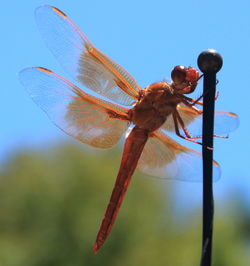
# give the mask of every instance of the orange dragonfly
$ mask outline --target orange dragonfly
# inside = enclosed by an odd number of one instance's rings
[[[49,48],[68,73],[85,88],[84,90],[46,68],[38,67],[24,69],[20,73],[20,81],[26,88],[31,97],[47,114],[52,121],[67,134],[92,147],[103,149],[111,148],[120,140],[123,134],[127,131],[125,144],[120,167],[112,194],[98,233],[94,246],[92,251],[97,252],[108,236],[116,218],[132,176],[136,168],[146,174],[157,177],[190,181],[202,181],[202,158],[200,153],[180,144],[168,136],[166,131],[174,132],[180,137],[193,142],[201,136],[201,117],[202,111],[197,107],[202,105],[201,99],[194,100],[184,95],[194,91],[199,79],[199,74],[195,69],[178,66],[174,68],[171,75],[172,82],[157,82],[142,89],[127,72],[111,59],[95,48],[77,26],[61,11],[57,8],[45,5],[36,9],[36,19],[41,32]],[[234,113],[215,111],[215,134],[223,136],[235,129],[238,125],[238,118]],[[216,181],[220,176],[220,167],[214,160],[213,177]]]

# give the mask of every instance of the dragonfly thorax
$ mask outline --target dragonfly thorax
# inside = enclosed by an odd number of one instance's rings
[[[180,98],[176,96],[170,84],[166,82],[159,82],[151,85],[147,87],[142,91],[142,95],[140,99],[131,111],[131,121],[136,125],[141,128],[148,129],[149,131],[153,131],[159,128],[166,120],[169,115],[175,110],[176,110],[177,106],[180,102]]]

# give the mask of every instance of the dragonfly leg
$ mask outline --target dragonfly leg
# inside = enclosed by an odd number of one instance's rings
[[[182,104],[183,103],[194,111],[198,114],[202,114],[203,112],[203,111],[187,101],[186,99],[180,99],[182,100]]]
[[[173,112],[173,117],[174,121],[175,129],[177,136],[178,136],[184,139],[189,141],[203,146],[203,143],[193,140],[195,139],[199,139],[203,137],[195,137],[191,136],[184,124],[184,123],[177,110],[174,114]],[[178,125],[178,121],[180,124],[182,129],[186,136],[186,137],[180,134],[179,128]],[[207,149],[212,150],[214,149],[211,147],[206,146]]]
[[[203,102],[199,101],[203,98],[203,95],[202,95],[198,98],[196,100],[191,98],[184,95],[182,95],[182,99],[185,100],[186,103],[190,104],[190,106],[199,105],[203,106]]]
[[[174,122],[176,134],[180,137],[184,139],[198,144],[203,145],[201,142],[194,141],[194,139],[202,139],[202,136],[191,136],[191,135],[188,131],[181,117],[178,112],[177,110],[173,115]],[[179,128],[178,126],[178,122],[179,122],[183,131],[186,136],[186,137],[180,134]],[[226,136],[215,135],[214,133],[213,137],[221,138],[225,138],[225,139],[229,137],[228,135]],[[212,149],[211,147],[207,147],[208,149]]]
[[[226,139],[229,138],[229,135],[223,136],[217,135],[213,135],[213,137],[222,138]]]
[[[203,106],[203,102],[199,101],[204,97],[204,95],[208,93],[208,90],[204,93],[198,98],[193,102],[192,101],[192,105],[198,104]],[[217,100],[219,95],[219,91],[216,91],[216,94],[214,100],[216,101]]]
[[[203,106],[203,102],[201,101],[200,101],[208,91],[206,91],[206,92],[201,95],[201,96],[196,99],[196,100],[191,98],[184,95],[182,95],[183,98],[187,101],[188,101],[191,106],[198,105]],[[216,91],[215,101],[217,100],[219,95],[219,91]]]
[[[175,129],[176,135],[184,139],[197,144],[202,145],[202,143],[194,140],[193,141],[192,137],[187,130],[182,120],[181,118],[181,120],[183,124],[180,123],[183,130],[186,136],[186,137],[182,135],[181,134],[179,130],[179,124],[178,126],[179,117],[180,117],[177,111],[175,112],[174,112],[172,116],[173,116],[174,125]]]

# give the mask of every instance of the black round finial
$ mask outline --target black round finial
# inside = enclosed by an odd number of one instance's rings
[[[209,49],[204,51],[199,55],[198,60],[197,59],[199,69],[204,73],[213,72],[218,72],[221,68],[223,64],[223,60],[221,56],[216,50],[213,49]]]

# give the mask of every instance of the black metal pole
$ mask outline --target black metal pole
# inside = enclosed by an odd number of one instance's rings
[[[203,118],[202,139],[203,147],[202,145],[203,165],[203,223],[202,246],[201,266],[210,266],[212,261],[212,247],[213,225],[214,208],[213,191],[212,180],[213,182],[213,153],[214,117],[214,106],[216,87],[216,74],[220,69],[223,63],[222,58],[219,53],[214,50],[210,49],[203,52],[199,55],[198,60],[198,65],[200,69],[204,74],[203,93]]]

